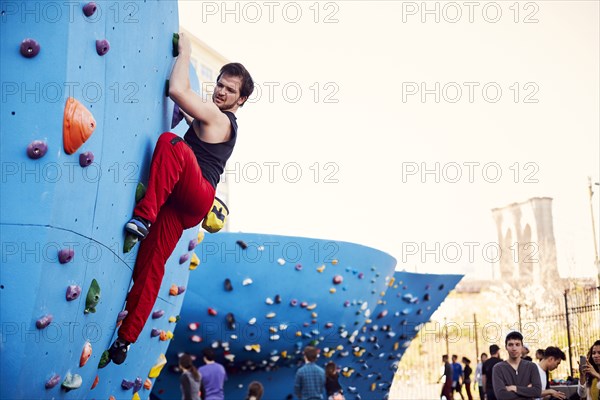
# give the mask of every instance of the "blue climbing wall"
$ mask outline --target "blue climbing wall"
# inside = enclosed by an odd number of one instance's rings
[[[357,244],[306,238],[240,233],[221,233],[206,237],[196,250],[201,262],[198,268],[191,274],[185,301],[172,343],[167,354],[167,369],[157,380],[151,396],[157,399],[174,399],[179,395],[178,354],[185,352],[198,356],[196,364],[201,366],[201,350],[208,346],[214,347],[219,362],[226,366],[229,378],[225,387],[226,399],[244,399],[248,383],[257,379],[264,384],[266,399],[284,399],[292,393],[295,371],[303,363],[301,351],[305,345],[313,344],[321,350],[320,365],[332,360],[343,369],[340,381],[347,393],[347,398],[380,399],[387,396],[398,361],[422,323],[426,322],[462,277],[458,275],[432,275],[395,272],[396,260],[383,252]],[[227,313],[234,314],[235,327],[227,322]],[[226,289],[227,278],[233,290]]]
[[[96,12],[87,18],[82,11],[87,2],[11,1],[1,0],[0,5],[0,73],[2,88],[0,147],[2,189],[0,193],[1,215],[0,330],[0,397],[4,399],[45,398],[83,399],[132,398],[134,392],[120,388],[122,380],[147,379],[150,370],[170,343],[150,335],[151,328],[173,332],[175,325],[167,320],[179,313],[184,296],[169,296],[170,285],[187,286],[190,262],[179,263],[180,256],[188,253],[189,242],[197,236],[197,228],[186,231],[168,263],[165,276],[155,308],[164,310],[164,316],[148,323],[124,364],[97,368],[101,355],[115,337],[118,313],[122,310],[129,287],[137,249],[123,254],[124,225],[132,214],[137,183],[146,179],[153,147],[159,134],[170,129],[173,104],[165,95],[165,84],[172,66],[172,33],[178,31],[177,2],[152,0],[119,2],[98,2]],[[90,138],[71,156],[63,148],[63,115],[67,97],[74,97],[93,115],[97,126]],[[94,278],[98,283],[102,293],[95,313],[84,314],[87,293]],[[29,37],[41,45],[38,56],[27,58],[20,53],[20,43]],[[47,153],[40,159],[29,159],[26,149],[35,140],[47,143]],[[67,392],[60,387],[67,374],[78,374],[82,380],[81,388]],[[79,165],[79,154],[92,151],[95,162],[84,168]],[[80,360],[86,341],[92,346],[91,359],[80,368]],[[57,260],[61,249],[74,250],[73,260],[63,264]],[[111,49],[101,57],[96,50],[96,40],[108,40]],[[81,287],[81,295],[71,302],[66,299],[67,286]],[[52,322],[43,329],[36,328],[36,320],[52,315]],[[47,389],[45,383],[54,376],[60,376],[57,386]],[[151,390],[142,388],[138,395],[147,399]],[[174,132],[184,133],[182,124]],[[97,377],[97,387],[90,388]]]

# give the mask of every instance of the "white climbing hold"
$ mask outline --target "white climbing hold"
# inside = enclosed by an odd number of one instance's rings
[[[251,278],[247,278],[245,279],[244,279],[242,283],[244,287],[245,286],[252,284],[253,282]]]
[[[286,330],[288,326],[285,324],[280,324],[279,327],[280,330]]]
[[[282,267],[285,263],[285,260],[281,258],[280,257],[277,261]]]
[[[269,296],[267,299],[266,297],[265,303],[269,305],[275,304],[274,303],[273,298],[272,300]]]
[[[266,315],[265,317],[269,319],[273,318],[277,315],[273,312],[271,312],[267,314]]]
[[[270,338],[270,340],[275,341],[280,339],[280,336],[278,335],[271,335]]]
[[[248,324],[253,325],[256,323],[256,318],[255,317],[251,318],[248,322]]]
[[[230,338],[233,340],[237,340],[238,338],[238,336],[234,334],[230,335]]]

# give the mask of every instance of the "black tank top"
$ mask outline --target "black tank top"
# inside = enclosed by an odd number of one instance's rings
[[[231,125],[231,138],[226,142],[214,144],[207,143],[199,139],[194,130],[192,124],[184,136],[184,140],[191,146],[203,175],[212,186],[216,189],[218,183],[227,161],[231,155],[236,142],[237,134],[237,124],[235,115],[231,112],[225,110],[224,114],[229,118]]]

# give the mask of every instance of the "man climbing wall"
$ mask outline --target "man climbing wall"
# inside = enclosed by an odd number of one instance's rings
[[[213,203],[217,185],[226,163],[232,153],[237,137],[237,124],[235,114],[253,92],[254,84],[250,75],[242,64],[232,63],[224,65],[219,74],[211,100],[203,98],[192,90],[188,77],[191,52],[191,43],[185,34],[179,33],[178,55],[170,77],[169,96],[180,108],[194,119],[183,139],[170,132],[163,133],[158,139],[151,162],[148,186],[145,196],[135,207],[133,218],[126,224],[125,229],[142,240],[133,272],[133,286],[127,297],[126,309],[128,313],[119,330],[117,339],[108,350],[110,359],[118,365],[124,362],[130,344],[136,341],[155,303],[163,277],[165,264],[174,249],[184,230],[198,225],[209,211]]]

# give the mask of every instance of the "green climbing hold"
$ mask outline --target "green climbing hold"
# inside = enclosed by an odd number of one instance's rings
[[[135,200],[137,204],[143,197],[144,197],[146,192],[146,188],[144,184],[140,182],[139,182],[136,188]]]
[[[99,369],[103,368],[110,363],[110,358],[108,350],[106,350],[102,353],[98,366]]]
[[[172,51],[173,57],[177,57],[179,53],[178,52],[178,48],[179,34],[174,32],[172,41],[173,45],[173,53]]]
[[[71,375],[71,373],[67,374],[64,381],[62,382],[61,387],[67,391],[68,393],[68,391],[80,388],[82,384],[82,379],[80,375],[76,374]]]
[[[97,306],[100,300],[100,296],[101,292],[100,287],[97,281],[93,279],[87,294],[86,301],[86,307],[83,314],[91,313],[95,313],[96,311],[95,307]]]
[[[123,252],[126,253],[130,252],[135,245],[136,245],[138,241],[137,237],[133,235],[128,233],[129,234],[126,234],[124,243],[123,248]]]

